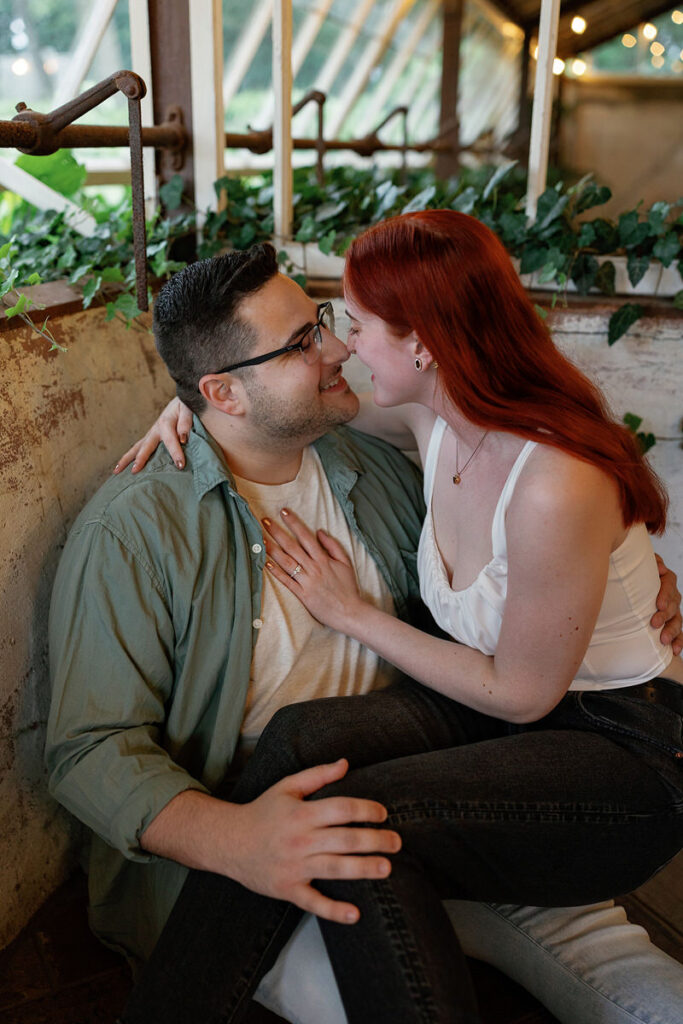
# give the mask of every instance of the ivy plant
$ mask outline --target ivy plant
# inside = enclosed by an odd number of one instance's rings
[[[464,169],[457,177],[440,181],[430,169],[393,170],[340,167],[329,169],[321,186],[312,167],[294,170],[294,239],[315,244],[325,253],[344,254],[352,238],[366,227],[394,214],[427,208],[451,208],[477,217],[497,234],[524,274],[537,273],[540,283],[554,283],[560,296],[571,281],[581,295],[596,292],[611,296],[615,294],[615,268],[610,256],[625,255],[630,282],[635,286],[653,263],[683,271],[683,199],[676,204],[656,202],[648,209],[637,208],[621,214],[617,220],[586,216],[612,197],[610,191],[587,176],[569,186],[556,177],[539,199],[535,221],[528,224],[524,210],[525,174],[517,164],[494,168]],[[0,245],[6,248],[5,284],[11,276],[9,291],[28,284],[35,273],[44,281],[65,278],[82,289],[84,308],[96,300],[107,304],[107,319],[120,318],[129,326],[139,313],[134,296],[131,198],[113,206],[100,199],[84,199],[77,162],[68,154],[41,168],[44,180],[56,187],[51,175],[94,215],[98,227],[92,238],[81,237],[60,213],[38,211],[21,202],[12,209],[11,225],[0,222]],[[205,258],[228,247],[241,248],[273,237],[273,175],[261,174],[252,178],[224,177],[214,184],[221,208],[207,214],[198,255]],[[184,265],[173,258],[173,241],[196,230],[195,213],[178,213],[183,201],[183,181],[178,175],[160,189],[165,213],[157,212],[147,226],[147,259],[149,275],[160,280]],[[641,304],[625,302],[610,317],[608,343],[613,344],[644,314]],[[279,255],[284,268],[299,280],[303,277],[284,251]],[[683,287],[672,300],[675,307],[683,310]]]

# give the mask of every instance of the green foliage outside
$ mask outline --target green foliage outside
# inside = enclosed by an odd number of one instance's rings
[[[452,208],[477,217],[500,237],[510,254],[519,260],[521,274],[537,272],[542,282],[556,282],[561,292],[571,280],[581,295],[595,290],[607,295],[614,295],[615,265],[606,256],[625,254],[631,284],[636,285],[654,260],[683,272],[683,207],[657,201],[649,210],[631,209],[614,221],[598,217],[586,219],[586,214],[610,199],[610,190],[587,177],[568,187],[559,180],[540,196],[535,224],[527,225],[523,205],[526,183],[522,169],[513,164],[495,169],[464,170],[458,177],[442,182],[426,169],[391,172],[340,167],[329,170],[321,188],[311,167],[294,171],[294,239],[317,244],[324,253],[343,254],[356,233],[390,215],[425,208]],[[112,207],[99,197],[82,200],[82,169],[68,152],[45,158],[20,157],[23,166],[84,205],[99,223],[94,237],[84,238],[70,227],[64,214],[37,211],[22,200],[0,215],[0,246],[12,243],[5,253],[4,282],[12,275],[12,289],[6,289],[4,304],[16,308],[15,291],[38,275],[41,281],[65,278],[82,288],[85,308],[96,299],[107,302],[108,317],[122,316],[129,324],[136,314],[130,198]],[[202,259],[229,247],[242,248],[273,237],[273,185],[270,173],[253,178],[222,179],[216,183],[217,194],[225,198],[224,210],[208,213],[199,254]],[[172,258],[173,241],[195,231],[195,214],[176,215],[183,198],[181,177],[175,178],[160,190],[166,214],[157,213],[148,225],[147,266],[152,278],[162,279],[183,265]],[[643,314],[642,306],[625,302],[611,317],[608,342],[612,344]],[[286,270],[301,279],[285,254],[280,256]],[[683,287],[674,300],[675,307],[683,306]]]

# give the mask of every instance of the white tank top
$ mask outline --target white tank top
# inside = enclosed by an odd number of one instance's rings
[[[606,589],[598,619],[583,662],[569,689],[609,689],[638,684],[663,673],[673,656],[671,647],[664,647],[659,640],[659,631],[649,626],[659,588],[659,576],[650,539],[644,524],[640,523],[631,527],[621,545],[611,554]],[[452,589],[436,542],[432,514],[432,496],[436,466],[446,425],[443,419],[437,418],[430,438],[424,466],[424,489],[427,511],[418,549],[418,566],[422,598],[439,626],[455,639],[488,655],[495,653],[500,632],[506,597],[507,575],[506,514],[519,476],[537,442],[526,442],[513,466],[503,488],[495,510],[492,526],[492,558],[469,587],[459,591]]]

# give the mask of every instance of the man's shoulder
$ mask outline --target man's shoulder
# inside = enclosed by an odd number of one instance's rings
[[[178,520],[181,509],[189,512],[197,503],[191,470],[178,470],[164,448],[160,446],[142,471],[134,475],[129,468],[118,475],[112,475],[103,483],[84,507],[74,524],[72,532],[77,532],[88,525],[119,526],[140,524],[142,517],[149,517],[148,522],[159,524],[166,518]]]

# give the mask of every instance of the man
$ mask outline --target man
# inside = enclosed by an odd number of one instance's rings
[[[337,427],[353,418],[359,405],[340,372],[348,352],[332,332],[327,307],[319,308],[292,282],[278,274],[274,249],[266,246],[189,266],[162,289],[154,309],[157,345],[182,397],[197,414],[186,450],[188,471],[179,474],[161,449],[143,475],[111,478],[88,505],[72,529],[56,581],[50,623],[53,698],[47,749],[51,792],[95,832],[90,855],[90,915],[95,932],[139,966],[152,950],[191,867],[230,877],[251,889],[340,922],[353,922],[358,914],[351,904],[333,902],[311,885],[312,878],[382,878],[401,840],[393,831],[353,827],[354,822],[382,823],[386,811],[372,800],[303,799],[344,774],[346,764],[323,765],[277,783],[257,799],[242,805],[213,795],[226,795],[262,729],[278,707],[312,697],[368,692],[390,679],[373,654],[320,626],[264,572],[265,544],[259,520],[294,502],[305,519],[339,537],[353,560],[361,587],[381,606],[409,618],[419,605],[414,557],[424,509],[418,471],[390,446]]]

